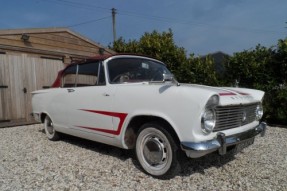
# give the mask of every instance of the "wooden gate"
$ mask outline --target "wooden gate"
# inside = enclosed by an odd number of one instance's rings
[[[51,85],[55,79],[59,70],[63,69],[64,66],[62,60],[55,60],[36,57],[31,56],[26,54],[17,54],[13,55],[5,54],[0,54],[0,118],[0,122],[8,122],[16,124],[27,123],[34,121],[30,115],[32,111],[31,102],[31,92],[38,89],[42,89]]]
[[[4,78],[5,78],[4,62],[4,58],[1,54],[0,56],[0,123],[3,122],[9,122],[9,121],[6,116],[7,106],[7,104],[4,104],[5,100],[4,97],[8,97],[6,95],[7,93],[6,88],[7,90],[8,86],[9,85],[5,84]]]

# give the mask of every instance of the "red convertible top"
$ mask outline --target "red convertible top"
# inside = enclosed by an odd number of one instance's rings
[[[62,70],[59,71],[57,77],[51,86],[51,88],[57,88],[61,86],[61,81],[62,73],[65,69],[71,65],[76,64],[80,64],[84,63],[91,61],[101,61],[118,54],[113,54],[109,55],[100,55],[92,57],[87,58],[80,61],[75,62],[68,65]]]

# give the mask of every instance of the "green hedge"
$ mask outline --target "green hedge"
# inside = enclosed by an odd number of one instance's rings
[[[264,104],[265,113],[264,118],[267,122],[274,124],[281,124],[286,125],[287,123],[287,77],[287,40],[279,40],[278,45],[272,48],[268,48],[258,45],[255,49],[241,52],[235,53],[232,57],[228,58],[225,64],[226,68],[226,79],[230,81],[236,79],[239,81],[239,86],[257,89],[265,91]]]
[[[187,83],[195,83],[216,86],[229,86],[234,85],[234,81],[238,81],[240,87],[244,87],[257,89],[265,91],[264,104],[265,113],[264,118],[267,122],[274,124],[287,124],[287,39],[283,40],[279,40],[276,46],[269,48],[264,47],[260,45],[251,50],[247,50],[236,53],[232,56],[226,58],[223,64],[225,73],[219,73],[215,71],[215,66],[214,61],[211,56],[200,57],[196,57],[192,54],[187,57],[185,49],[181,47],[176,46],[173,39],[173,34],[170,29],[169,31],[160,33],[156,31],[150,33],[146,33],[138,40],[129,40],[128,42],[121,38],[116,41],[111,48],[120,53],[134,53],[148,55],[165,62],[180,82]]]

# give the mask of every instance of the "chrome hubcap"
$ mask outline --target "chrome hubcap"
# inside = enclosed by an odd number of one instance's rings
[[[53,124],[51,120],[48,120],[47,125],[47,130],[49,134],[53,134],[54,132]]]
[[[165,161],[167,155],[166,154],[166,149],[164,145],[162,140],[161,140],[157,137],[147,137],[145,141],[144,140],[143,154],[145,159],[149,164],[153,166],[161,164]]]

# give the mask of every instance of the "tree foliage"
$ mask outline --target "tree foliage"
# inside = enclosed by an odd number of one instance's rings
[[[182,63],[186,61],[186,52],[184,48],[176,46],[173,39],[173,34],[171,30],[167,32],[160,33],[154,30],[152,33],[145,33],[138,41],[134,40],[130,40],[127,42],[122,38],[121,38],[114,42],[113,46],[113,50],[122,53],[133,53],[147,55],[160,60],[167,64],[170,70],[175,73],[177,69]]]
[[[147,55],[160,60],[164,62],[173,73],[180,82],[187,83],[195,83],[213,85],[217,84],[216,74],[214,70],[214,64],[213,60],[209,57],[202,59],[193,55],[188,58],[186,55],[186,51],[184,48],[176,46],[173,39],[173,34],[171,30],[167,32],[160,33],[156,31],[149,33],[145,33],[138,41],[134,40],[130,40],[127,42],[122,38],[120,38],[114,42],[112,49],[120,53],[133,53]]]
[[[267,48],[258,44],[254,49],[236,53],[227,59],[224,64],[225,70],[225,74],[218,74],[215,70],[215,66],[214,61],[211,56],[197,57],[192,54],[188,57],[184,48],[178,46],[174,43],[172,30],[160,33],[161,32],[154,31],[150,33],[146,33],[138,40],[132,40],[126,41],[120,37],[113,45],[112,49],[120,53],[133,53],[147,55],[160,60],[167,64],[168,68],[173,72],[178,80],[183,83],[193,83],[217,86],[217,85],[234,86],[235,81],[238,81],[240,87],[244,87],[257,89],[265,91],[264,105],[265,111],[265,119],[270,122],[287,124],[287,39],[283,40],[279,40],[277,46]]]
[[[273,50],[265,48],[259,45],[253,50],[245,51],[233,54],[235,55],[229,58],[228,62],[226,63],[226,67],[227,71],[226,76],[228,80],[237,80],[241,86],[253,88],[262,89],[261,85],[267,83],[272,84],[273,79],[271,76],[275,75],[269,73],[273,71],[268,70],[270,61],[272,60]]]
[[[278,45],[274,47],[268,48],[258,45],[255,49],[236,53],[230,58],[226,64],[227,73],[226,74],[226,79],[229,81],[235,80],[235,79],[239,81],[239,85],[243,87],[252,88],[262,90],[265,92],[264,102],[265,114],[265,118],[268,122],[275,123],[287,124],[287,109],[287,88],[286,84],[287,76],[287,66],[286,68],[287,60],[287,39],[283,40],[279,40]]]
[[[214,67],[215,68],[213,59],[209,56],[207,56],[203,58],[199,57],[195,57],[194,55],[190,55],[186,62],[182,63],[182,64],[177,70],[177,79],[181,82],[190,83],[194,83],[208,85],[212,85],[214,86],[219,85],[218,76],[217,72],[216,74]]]

